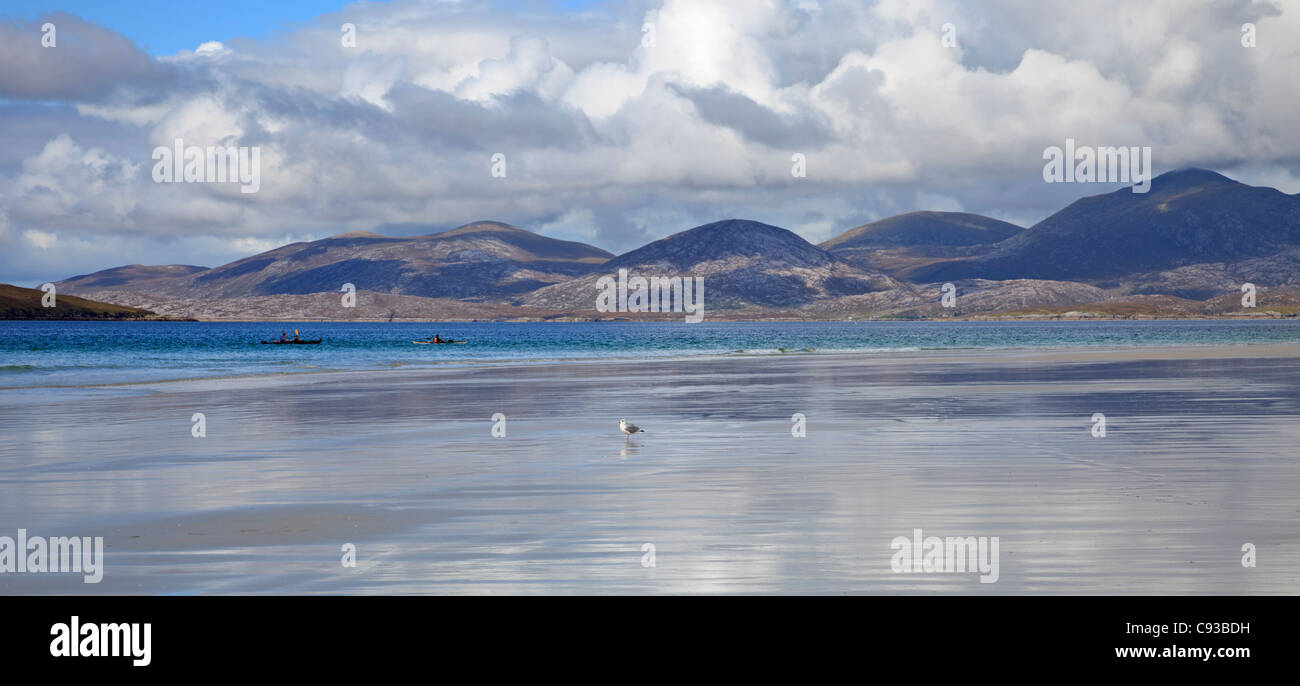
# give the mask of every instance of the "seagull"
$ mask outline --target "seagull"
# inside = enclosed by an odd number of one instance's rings
[[[631,424],[625,419],[620,419],[619,425],[620,429],[625,435],[629,437],[634,434],[640,432],[644,432],[644,430],[633,424]]]

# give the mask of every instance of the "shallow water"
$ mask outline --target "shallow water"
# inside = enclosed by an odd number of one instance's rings
[[[901,358],[849,355],[727,358],[337,374],[59,391],[9,391],[0,406],[0,535],[20,527],[40,535],[104,535],[108,546],[105,579],[95,586],[68,575],[0,575],[2,593],[1214,593],[1296,593],[1300,558],[1300,358],[1082,359],[1067,352],[1028,359],[1019,351],[921,353]],[[892,572],[890,542],[919,528],[927,535],[999,537],[999,580],[983,585],[977,575]],[[627,417],[649,431],[628,441],[616,431],[618,417]],[[205,412],[207,437],[190,436],[193,412]],[[357,546],[357,568],[340,565],[344,543]],[[807,437],[791,436],[793,413],[806,415]],[[1256,545],[1258,566],[1243,568],[1241,547]],[[1107,415],[1107,437],[1090,434],[1096,412]],[[495,412],[506,416],[506,437],[491,436]],[[655,567],[643,567],[645,543],[655,545]]]
[[[705,322],[697,324],[620,322],[584,323],[268,323],[148,322],[0,322],[0,388],[97,384],[338,370],[434,368],[502,363],[713,356],[791,355],[846,352],[899,356],[923,350],[1253,344],[1300,342],[1300,320],[1229,321],[1223,320],[1161,321],[1031,322]],[[305,339],[323,338],[323,344],[304,346],[263,346],[258,341],[278,339],[283,330],[291,337],[297,328]],[[469,339],[466,345],[414,345],[410,342],[436,333],[443,338]]]

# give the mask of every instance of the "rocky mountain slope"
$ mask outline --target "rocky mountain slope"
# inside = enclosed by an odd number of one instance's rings
[[[159,279],[157,275],[173,267],[126,267],[57,283],[66,290],[103,292],[109,290],[195,298],[227,298],[266,295],[338,292],[344,283],[351,283],[359,290],[432,297],[490,300],[506,298],[590,272],[613,255],[583,243],[553,239],[497,222],[477,222],[438,234],[414,237],[388,237],[366,232],[352,232],[310,242],[291,244],[211,269],[194,272],[172,279]]]
[[[134,264],[104,270],[90,274],[71,277],[55,283],[58,289],[68,292],[82,292],[110,290],[124,290],[144,292],[162,292],[181,287],[187,278],[207,270],[207,267],[187,265],[164,265],[150,266]]]
[[[540,289],[519,299],[520,305],[570,311],[595,311],[600,276],[616,276],[621,268],[627,270],[629,277],[705,277],[706,308],[731,308],[747,306],[798,307],[818,299],[895,289],[901,284],[886,275],[857,268],[785,229],[749,220],[728,219],[680,232],[619,256],[603,264],[598,271],[576,279]]]
[[[1137,194],[1128,189],[1080,199],[1023,232],[1000,243],[986,255],[939,262],[911,269],[906,276],[915,281],[947,281],[964,278],[1004,279],[1027,278],[1079,281],[1110,287],[1192,265],[1212,263],[1230,264],[1255,259],[1266,259],[1300,247],[1300,196],[1287,195],[1275,189],[1248,186],[1207,170],[1189,169],[1166,173],[1153,180],[1149,193]],[[1285,283],[1294,278],[1293,273],[1258,275],[1252,281],[1273,284]]]
[[[864,269],[882,271],[895,277],[917,267],[933,263],[940,259],[975,256],[987,253],[993,245],[1021,233],[1023,229],[1013,224],[970,213],[921,211],[903,214],[853,228],[819,245],[844,261]]]

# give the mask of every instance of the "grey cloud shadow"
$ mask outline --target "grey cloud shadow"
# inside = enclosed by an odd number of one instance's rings
[[[800,112],[797,116],[786,116],[765,107],[746,96],[723,87],[697,88],[668,83],[668,88],[690,101],[704,120],[717,125],[733,129],[749,140],[775,147],[808,146],[820,146],[832,140],[833,136],[828,124],[819,116],[807,111]]]
[[[6,65],[0,71],[0,97],[18,100],[61,100],[93,102],[103,99],[124,86],[158,88],[173,83],[176,77],[174,69],[151,58],[128,39],[115,31],[94,24],[67,12],[56,12],[31,22],[12,19],[0,22],[0,64]],[[45,48],[41,43],[42,25],[47,22],[54,24],[55,46]]]

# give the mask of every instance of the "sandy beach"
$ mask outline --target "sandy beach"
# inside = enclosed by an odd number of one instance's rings
[[[2,574],[0,593],[102,594],[319,593],[440,594],[737,593],[892,594],[1294,594],[1300,585],[1300,345],[1226,347],[922,352],[903,355],[786,355],[283,375],[100,387],[8,390],[0,397],[0,535],[104,536],[103,582],[88,585],[76,574]],[[971,573],[895,573],[891,541],[919,529],[934,536],[998,537],[999,580],[987,584]],[[617,431],[621,416],[647,429],[629,440]],[[193,413],[204,414],[206,437],[192,436]],[[1242,567],[1244,544],[1257,550],[1257,567]],[[806,437],[791,435],[796,412],[806,417]],[[1095,413],[1105,414],[1106,437],[1093,436]],[[348,543],[356,547],[356,567],[340,564]],[[505,415],[505,437],[493,436],[496,413]]]

